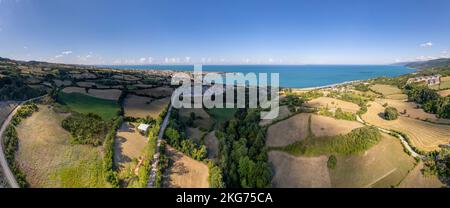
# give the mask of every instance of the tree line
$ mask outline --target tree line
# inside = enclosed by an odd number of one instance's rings
[[[103,169],[105,173],[106,181],[108,181],[113,187],[117,188],[120,186],[118,177],[114,165],[114,154],[115,138],[117,131],[120,127],[123,121],[123,117],[118,117],[113,120],[113,124],[105,138],[103,145],[104,149]]]
[[[220,126],[217,132],[219,143],[218,167],[223,171],[223,180],[226,187],[262,188],[271,186],[272,172],[268,162],[267,148],[265,146],[265,135],[266,129],[259,126],[260,116],[260,109],[239,109],[235,114],[234,118]],[[220,177],[214,174],[210,177]]]
[[[285,147],[281,147],[273,148],[279,150],[287,152],[294,155],[299,155],[314,156],[326,154],[333,154],[350,155],[360,153],[368,149],[374,145],[381,141],[381,133],[374,127],[369,126],[365,126],[353,130],[349,133],[345,135],[329,136],[317,137],[313,135],[309,135],[306,139],[296,142]]]
[[[164,138],[169,145],[187,155],[198,161],[202,161],[206,159],[207,151],[206,146],[197,144],[191,139],[187,138],[186,133],[186,125],[180,120],[179,116],[178,109],[174,109],[169,119],[169,123],[164,133]]]
[[[450,148],[448,145],[447,147],[443,147],[440,151],[436,151],[431,153],[427,155],[427,157],[424,161],[424,167],[423,171],[425,175],[429,174],[438,176],[439,179],[448,186],[450,186]]]
[[[410,84],[405,86],[405,91],[407,95],[409,100],[421,104],[422,109],[426,112],[435,114],[441,118],[450,118],[450,97],[442,97],[435,91],[425,86],[420,85],[416,84]]]
[[[23,80],[24,78],[20,76],[16,75],[17,76],[11,76],[1,77],[0,80],[0,101],[3,100],[27,100],[45,94],[45,92],[38,89],[35,89],[28,86]]]

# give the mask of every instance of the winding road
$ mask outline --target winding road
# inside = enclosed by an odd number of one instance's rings
[[[358,115],[357,116],[357,121],[365,125],[368,125],[373,126],[380,130],[380,131],[384,133],[398,135],[395,137],[399,138],[403,145],[411,155],[412,156],[416,158],[418,157],[419,158],[423,159],[424,157],[424,156],[419,154],[411,148],[411,147],[405,138],[401,135],[395,132],[385,129],[382,128],[377,126],[371,125],[366,122]]]
[[[13,117],[17,111],[21,106],[21,104],[20,104],[11,112],[7,118],[3,123],[0,130],[0,144],[1,142],[0,149],[0,163],[5,177],[8,183],[11,188],[19,188],[19,186],[16,180],[14,175],[9,167],[3,148],[3,135],[6,129],[10,123]]]
[[[11,188],[19,188],[19,186],[14,175],[9,167],[6,157],[4,153],[3,144],[3,135],[6,129],[10,123],[13,117],[17,111],[23,104],[27,102],[31,102],[39,99],[45,96],[41,96],[25,101],[21,102],[8,116],[3,123],[0,130],[0,163],[3,170],[3,172],[8,183]]]
[[[172,109],[172,105],[170,105],[162,124],[161,124],[159,133],[158,134],[156,152],[157,152],[154,156],[152,163],[152,168],[150,172],[149,180],[147,186],[148,188],[152,188],[154,187],[154,183],[156,179],[156,175],[158,168],[159,161],[160,155],[159,151],[162,140],[164,133],[165,130],[168,124],[168,122]]]

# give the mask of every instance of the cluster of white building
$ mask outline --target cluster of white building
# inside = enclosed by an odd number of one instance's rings
[[[422,76],[413,78],[409,78],[407,82],[409,85],[409,83],[420,82],[424,82],[429,85],[435,85],[440,84],[440,79],[441,75],[437,74],[439,75]]]

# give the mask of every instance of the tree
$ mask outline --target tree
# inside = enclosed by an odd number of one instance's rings
[[[235,117],[220,127],[216,134],[219,140],[219,160],[218,164],[223,173],[224,181],[227,187],[242,187],[261,188],[270,187],[272,176],[272,172],[268,162],[267,149],[265,146],[265,129],[259,126],[260,114],[261,109],[240,109],[235,113]]]
[[[423,170],[425,174],[428,174],[437,175],[440,180],[444,183],[448,185],[450,185],[450,148],[448,147],[444,147],[438,152],[434,152],[428,155],[426,160],[425,161],[425,165]]]
[[[327,163],[327,167],[330,169],[335,169],[337,164],[337,159],[335,155],[330,155],[328,160]]]
[[[168,142],[171,146],[177,147],[180,146],[180,136],[179,132],[175,129],[171,127],[168,127],[165,131],[165,137],[167,138]]]
[[[225,185],[223,181],[222,171],[219,167],[214,165],[213,163],[209,163],[208,165],[209,169],[209,174],[208,178],[209,182],[209,187],[212,188],[225,188]]]
[[[394,120],[398,118],[398,112],[396,108],[392,107],[387,107],[385,110],[384,114],[384,118],[387,120]]]

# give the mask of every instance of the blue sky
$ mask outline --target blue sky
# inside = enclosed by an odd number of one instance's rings
[[[85,64],[191,64],[195,63],[212,64],[384,64],[399,61],[423,60],[442,57],[450,57],[450,0],[299,0],[295,1],[273,0],[146,0],[0,0],[0,56],[24,60],[38,60],[54,62]]]

